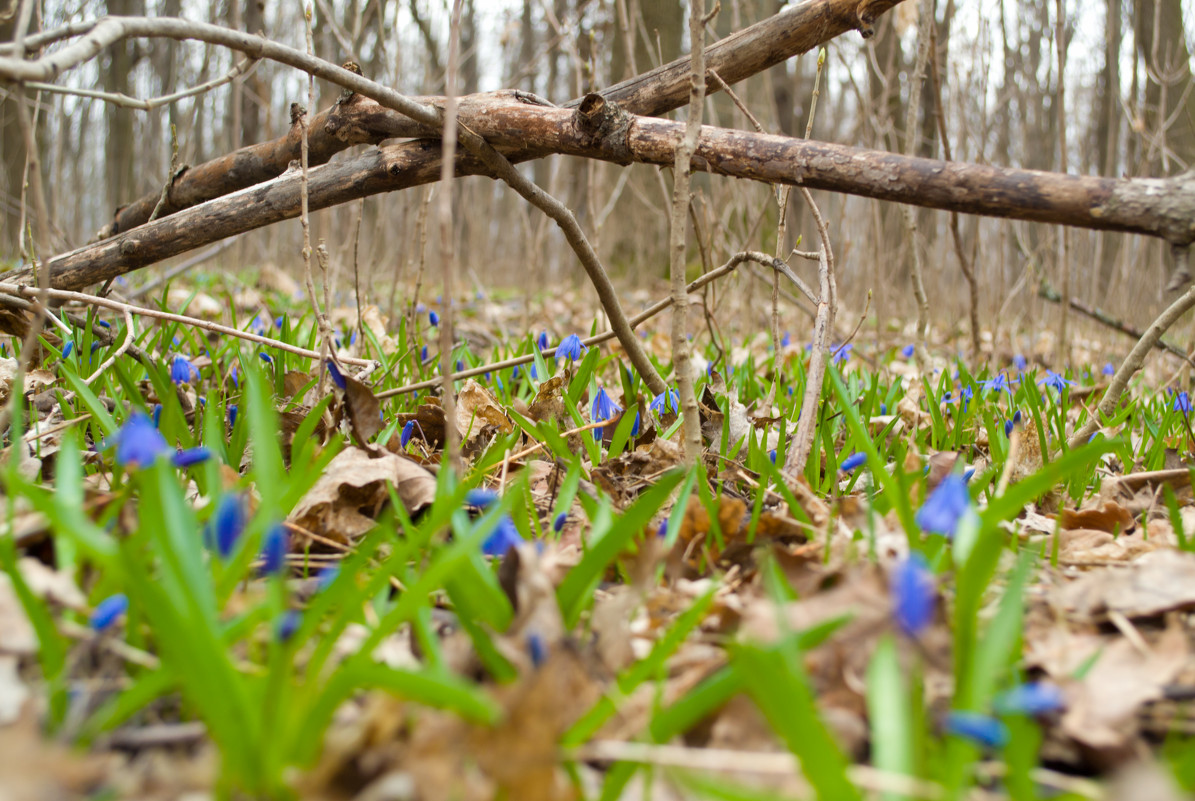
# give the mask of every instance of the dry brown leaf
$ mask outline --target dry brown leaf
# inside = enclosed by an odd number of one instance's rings
[[[474,380],[468,378],[458,395],[456,401],[456,424],[463,441],[471,441],[479,437],[490,425],[502,433],[509,433],[514,430],[514,426],[493,394]]]
[[[1147,553],[1126,567],[1090,573],[1061,589],[1061,601],[1064,607],[1083,617],[1101,619],[1114,610],[1129,618],[1147,617],[1174,610],[1195,608],[1195,554],[1169,549],[1161,549]]]
[[[343,376],[346,383],[344,391],[345,404],[351,429],[357,443],[364,447],[370,439],[384,427],[380,404],[369,386],[347,374]]]
[[[1143,704],[1162,697],[1162,687],[1174,678],[1184,665],[1188,655],[1187,638],[1182,626],[1176,622],[1167,628],[1153,645],[1144,653],[1126,638],[1119,639],[1102,652],[1093,666],[1082,679],[1066,688],[1068,708],[1061,722],[1062,732],[1108,759],[1116,759],[1136,734],[1135,715]]]
[[[1123,506],[1113,501],[1106,501],[1102,507],[1075,510],[1063,509],[1059,515],[1062,529],[1092,529],[1115,534],[1129,532],[1135,524],[1134,516]]]

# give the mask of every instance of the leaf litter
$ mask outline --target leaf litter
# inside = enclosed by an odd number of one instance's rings
[[[878,350],[876,371],[848,362],[833,374],[849,403],[826,391],[815,460],[803,476],[785,476],[777,455],[793,432],[806,363],[790,348],[778,363],[758,336],[707,376],[699,398],[706,452],[699,474],[683,473],[676,413],[650,410],[615,354],[512,371],[457,383],[456,418],[447,422],[435,392],[382,400],[377,394],[430,369],[375,306],[360,321],[367,338],[340,337],[338,355],[378,359],[385,370],[343,374],[325,403],[319,373],[283,354],[226,343],[195,363],[199,378],[174,391],[165,364],[176,329],[151,330],[164,368],[157,377],[134,365],[91,392],[77,382],[86,365],[51,359],[25,376],[24,396],[47,397],[16,453],[9,558],[0,588],[0,732],[5,776],[22,764],[42,773],[14,797],[215,793],[231,768],[216,722],[176,680],[117,717],[104,718],[137,671],[171,658],[166,636],[136,602],[111,632],[89,631],[83,620],[121,581],[103,570],[122,539],[138,539],[152,510],[145,479],[112,466],[104,447],[133,409],[154,413],[172,449],[218,443],[219,469],[184,467],[187,493],[173,520],[207,519],[222,492],[249,492],[251,515],[289,521],[291,561],[283,584],[250,570],[264,531],[249,526],[228,556],[199,547],[195,569],[218,590],[216,612],[234,671],[250,682],[298,630],[291,680],[325,717],[309,729],[293,719],[294,750],[277,757],[286,790],[314,798],[470,798],[693,797],[693,781],[729,752],[741,757],[719,780],[798,796],[810,790],[798,766],[753,770],[759,756],[799,750],[743,683],[759,680],[751,659],[777,660],[807,692],[833,753],[842,754],[860,785],[891,791],[891,773],[861,774],[890,745],[874,717],[880,659],[890,652],[893,679],[919,708],[905,723],[927,759],[948,752],[959,711],[1040,732],[1040,786],[1095,797],[1125,797],[1125,772],[1153,769],[1190,730],[1185,720],[1195,689],[1191,612],[1195,606],[1189,440],[1168,402],[1142,386],[1131,402],[1161,421],[1145,430],[1124,421],[1101,432],[1107,448],[1055,475],[1059,441],[1081,424],[1101,384],[1030,398],[1032,374],[1006,396],[982,397],[977,378],[952,379]],[[921,531],[910,519],[947,480],[969,471],[969,508],[951,539]],[[1030,681],[1058,688],[1058,704],[1025,717],[999,711],[993,699]],[[463,441],[471,488],[494,496],[470,500],[439,467],[445,426],[452,424]],[[263,420],[277,420],[278,474],[262,472],[271,437],[247,429],[254,397],[244,383],[254,369],[265,379]],[[898,570],[924,551],[926,619],[910,631]],[[488,298],[461,325],[479,342],[503,342],[514,313]],[[510,521],[513,546],[496,559],[454,549],[488,521]],[[988,771],[1005,746],[988,744],[967,781],[999,793],[1003,785]],[[588,409],[600,387],[622,408],[593,434]],[[64,482],[74,501],[58,502],[31,484]],[[251,300],[262,307],[279,302],[276,276]],[[849,453],[866,453],[864,436],[880,456],[839,470]],[[68,752],[48,732],[53,729],[90,747]],[[10,393],[16,364],[2,360],[0,384]],[[1031,485],[1018,504],[995,515],[1002,500]],[[97,686],[72,702],[64,686]],[[349,675],[344,693],[319,681]],[[335,568],[352,562],[357,572],[341,581]],[[905,773],[938,789],[937,775]],[[593,755],[642,753],[637,762]],[[63,649],[59,662],[47,656],[47,641]],[[478,359],[510,355],[496,345]]]

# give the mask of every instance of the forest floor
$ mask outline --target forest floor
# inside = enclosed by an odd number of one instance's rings
[[[8,522],[0,557],[0,798],[300,797],[337,799],[796,798],[1177,798],[1195,790],[1191,703],[1195,696],[1195,516],[1189,395],[1176,382],[1177,360],[1159,355],[1088,444],[1070,450],[1066,439],[1094,414],[1111,369],[1101,343],[1076,343],[1069,366],[1050,363],[1034,344],[957,359],[957,343],[930,342],[923,362],[906,333],[835,344],[823,393],[813,454],[800,478],[783,473],[810,358],[802,335],[723,329],[695,336],[705,459],[685,468],[674,395],[651,396],[614,343],[585,348],[567,337],[597,328],[584,295],[563,292],[528,300],[480,293],[457,306],[457,370],[522,356],[528,360],[456,382],[455,418],[447,420],[433,390],[393,392],[438,376],[439,302],[429,299],[394,315],[333,308],[335,363],[319,360],[319,326],[296,286],[271,273],[256,288],[206,275],[173,286],[161,307],[267,338],[267,345],[169,320],[91,313],[101,327],[46,333],[43,358],[21,374],[11,344],[0,363],[5,398],[20,379],[30,410],[12,419],[1,466]],[[644,323],[646,348],[671,386],[667,322]],[[450,426],[463,442],[461,473],[445,468],[441,447]]]

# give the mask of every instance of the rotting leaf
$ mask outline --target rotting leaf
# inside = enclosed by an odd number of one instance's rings
[[[507,416],[492,393],[472,379],[468,379],[457,396],[456,415],[456,424],[463,441],[471,441],[477,438],[487,426],[492,426],[502,433],[509,433],[514,429],[514,425]]]
[[[1166,548],[1147,553],[1125,568],[1090,573],[1061,589],[1061,601],[1066,608],[1081,616],[1098,620],[1107,616],[1109,612],[1117,612],[1128,618],[1150,617],[1174,610],[1195,608],[1195,554]]]
[[[537,422],[542,422],[546,420],[560,420],[566,411],[561,397],[564,385],[564,378],[560,376],[554,376],[540,384],[535,397],[528,409],[528,417]]]
[[[1059,515],[1061,528],[1065,530],[1076,529],[1089,529],[1107,532],[1112,534],[1126,533],[1132,530],[1135,524],[1134,516],[1123,506],[1113,501],[1106,501],[1102,507],[1077,510],[1062,509]]]
[[[363,446],[383,428],[383,420],[379,401],[375,396],[369,386],[345,373],[344,378],[346,385],[344,391],[345,404],[352,433],[359,445]]]

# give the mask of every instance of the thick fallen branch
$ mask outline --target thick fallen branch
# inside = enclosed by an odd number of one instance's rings
[[[1195,171],[1164,179],[1111,179],[943,162],[831,144],[705,126],[692,168],[736,177],[822,189],[959,212],[1159,236],[1184,247],[1195,241]],[[509,91],[462,108],[461,121],[517,162],[549,151],[624,163],[670,164],[683,124],[652,118],[627,116],[595,94],[574,111],[527,105]],[[229,236],[299,215],[299,175],[295,172],[167,217],[102,242],[82,248],[49,261],[52,287],[77,290]],[[310,199],[312,209],[326,208],[366,196],[428,183],[439,178],[439,143],[434,141],[415,141],[376,148],[351,159],[317,168],[311,172]],[[458,174],[488,174],[486,167],[472,155],[457,156]]]
[[[859,30],[865,38],[872,34],[874,21],[901,0],[808,0],[710,45],[706,65],[731,85],[852,30]],[[31,62],[9,57],[9,49],[0,44],[0,79],[48,81],[94,56],[105,47],[127,38],[161,37],[198,40],[234,48],[254,58],[266,58],[303,69],[312,67],[288,48],[256,36],[200,23],[167,18],[110,17],[69,26],[30,38],[26,46],[35,48],[68,38],[82,37],[60,50]],[[300,135],[294,125],[285,137],[244,148],[181,172],[172,183],[162,216],[280,176],[299,155]],[[310,165],[324,164],[336,153],[359,144],[378,144],[387,139],[425,136],[437,138],[441,135],[367,99],[368,93],[342,96],[332,108],[316,115],[310,122]],[[682,106],[688,101],[688,60],[687,56],[608,88],[601,94],[634,114],[658,115]],[[155,192],[118,209],[112,222],[98,232],[97,239],[123,232],[146,223],[160,196]],[[335,76],[315,69],[317,76],[345,85]],[[424,105],[443,98],[411,98]],[[352,114],[342,114],[346,105],[352,106]],[[582,101],[578,98],[567,105],[574,108]]]

